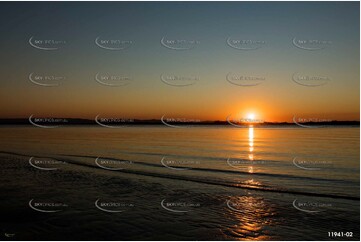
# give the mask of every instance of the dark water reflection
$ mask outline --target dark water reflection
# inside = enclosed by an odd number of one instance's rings
[[[275,225],[274,216],[275,218],[276,213],[275,209],[268,203],[264,201],[261,197],[247,196],[240,196],[238,197],[230,197],[227,201],[227,211],[225,215],[226,216],[233,219],[230,219],[236,222],[230,225],[225,231],[225,234],[237,238],[247,240],[270,240],[271,238],[268,231],[266,230]]]

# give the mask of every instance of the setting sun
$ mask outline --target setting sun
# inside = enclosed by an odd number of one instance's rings
[[[247,113],[247,119],[252,120],[256,119],[255,118],[255,115],[253,113],[249,113],[248,115]]]

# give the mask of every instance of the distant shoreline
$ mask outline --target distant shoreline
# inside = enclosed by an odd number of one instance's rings
[[[301,125],[320,126],[320,125],[327,126],[360,126],[360,121],[340,121],[332,120],[334,121],[320,122],[303,122],[298,124],[291,122],[279,122],[245,123],[234,123],[234,125],[243,126],[247,126],[251,125],[255,127],[270,126],[297,126]],[[42,125],[60,125],[64,126],[71,125],[78,125],[101,126],[94,120],[87,119],[69,118],[53,118],[52,123],[48,120],[41,120],[36,122],[37,124]],[[126,126],[149,125],[167,125],[161,121],[163,120],[139,120],[133,119],[135,120],[130,120],[114,122],[109,122],[103,123],[104,125],[113,126]],[[168,122],[169,126],[173,125],[184,126],[188,125],[197,126],[231,126],[233,125],[226,121],[202,121],[198,122]],[[28,119],[19,118],[17,119],[0,119],[0,125],[32,125]]]

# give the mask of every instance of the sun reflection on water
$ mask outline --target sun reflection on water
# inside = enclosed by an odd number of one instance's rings
[[[232,239],[237,238],[240,240],[268,240],[272,237],[267,233],[267,226],[275,224],[274,219],[275,212],[270,204],[261,197],[248,193],[247,195],[232,197],[228,200],[227,205],[228,209],[227,214],[228,214],[227,218],[231,219],[233,223],[225,232],[227,235],[232,237]],[[256,188],[262,186],[261,182],[258,181],[251,175],[257,171],[254,166],[255,158],[254,128],[252,125],[248,127],[248,160],[249,164],[247,167],[247,171],[249,174],[248,178],[236,184],[238,186],[243,187]]]
[[[249,151],[250,152],[248,156],[248,157],[250,161],[253,161],[254,159],[253,150],[254,152],[254,130],[253,126],[250,126],[248,131],[248,135]],[[253,173],[253,166],[251,163],[251,165],[248,169],[248,171],[249,173]]]
[[[239,238],[239,240],[269,240],[270,237],[265,230],[265,226],[269,226],[274,224],[273,217],[275,213],[270,205],[261,198],[250,195],[245,196],[233,197],[228,200],[228,212],[229,216],[235,220],[234,226],[229,227],[229,230],[225,232],[233,237]]]

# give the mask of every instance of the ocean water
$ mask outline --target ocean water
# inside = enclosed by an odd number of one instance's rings
[[[2,231],[0,238],[6,240],[36,239],[55,240],[83,239],[120,240],[359,240],[359,216],[360,132],[359,127],[289,128],[243,128],[206,126],[186,128],[173,128],[162,126],[141,126],[112,129],[92,126],[63,127],[52,129],[23,126],[2,126],[0,130],[0,191],[4,198],[0,202],[1,211],[0,220]]]

